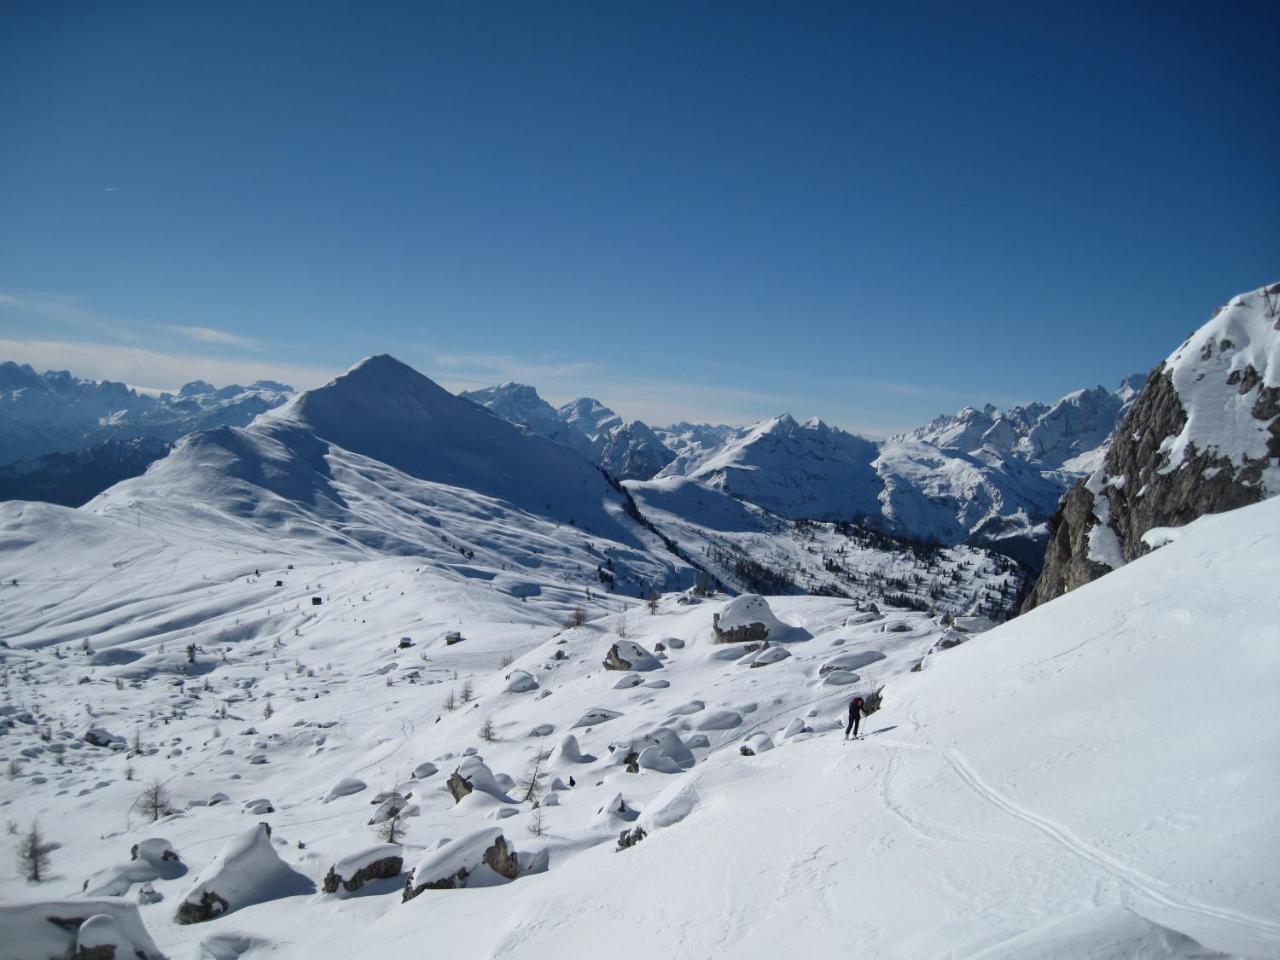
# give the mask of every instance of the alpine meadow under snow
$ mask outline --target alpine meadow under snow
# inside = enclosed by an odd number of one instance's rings
[[[1006,410],[971,407],[884,442],[783,414],[747,427],[629,422],[589,397],[556,408],[520,383],[455,395],[391,356],[369,357],[323,387],[298,394],[274,382],[219,390],[201,382],[162,397],[0,365],[3,452],[23,490],[91,492],[0,501],[0,800],[15,855],[0,861],[0,960],[414,956],[427,950],[455,957],[797,957],[1132,958],[1280,957],[1280,404],[1280,284],[1238,296],[1147,376]],[[852,698],[865,704],[858,738],[844,737]],[[126,445],[158,442],[129,461]]]

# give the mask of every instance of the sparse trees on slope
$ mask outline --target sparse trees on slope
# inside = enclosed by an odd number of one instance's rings
[[[144,815],[149,816],[153,822],[170,813],[170,795],[162,783],[157,779],[146,787],[143,793],[139,798],[138,803]]]
[[[377,825],[376,829],[378,837],[385,843],[396,844],[400,843],[407,831],[407,827],[401,814],[401,809],[398,808],[385,820]]]
[[[18,848],[18,857],[19,865],[24,876],[30,882],[41,882],[46,878],[51,865],[51,854],[59,845],[46,841],[37,824],[34,820],[29,830],[23,835]]]

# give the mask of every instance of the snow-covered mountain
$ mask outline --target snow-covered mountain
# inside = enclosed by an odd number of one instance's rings
[[[164,393],[154,395],[138,392],[119,382],[78,379],[65,371],[48,371],[41,375],[29,366],[4,361],[0,366],[0,465],[21,461],[33,461],[47,454],[83,450],[109,440],[129,440],[148,437],[170,442],[192,431],[227,425],[244,426],[259,414],[283,403],[293,392],[291,387],[271,381],[259,381],[247,386],[231,385],[219,389],[201,380],[183,385],[178,394]]]
[[[570,447],[588,459],[598,463],[600,446],[592,435],[588,435],[575,424],[566,421],[560,412],[540,396],[532,386],[510,382],[473,391],[464,391],[461,396],[485,407],[498,415],[539,435]]]
[[[1058,477],[987,445],[969,452],[907,437],[876,443],[815,420],[800,423],[787,414],[761,422],[733,436],[709,454],[672,462],[657,477],[675,477],[689,463],[689,479],[762,507],[784,518],[865,523],[894,535],[951,546],[964,543],[989,545],[1034,567],[1042,550],[1046,524],[1065,488]]]
[[[673,460],[675,455],[649,425],[637,420],[625,422],[615,413],[593,398],[580,398],[557,409],[545,401],[532,386],[509,382],[479,390],[462,392],[462,396],[539,435],[571,447],[617,480],[648,479]]]
[[[584,435],[595,444],[601,445],[611,432],[622,425],[622,420],[616,413],[595,399],[584,397],[565,404],[556,411],[563,421]]]
[[[1158,366],[1130,409],[1096,470],[1070,490],[1055,516],[1043,573],[1027,603],[1029,609],[1090,581],[1138,557],[1177,533],[1169,531],[1203,515],[1228,510],[1280,494],[1280,283],[1236,296]]]
[[[728,440],[689,474],[689,478],[792,519],[851,520],[878,515],[880,484],[873,465],[879,451],[875,443],[826,424],[816,418],[802,423],[785,414],[756,424],[740,436]],[[669,470],[659,476],[671,476]]]
[[[293,549],[352,557],[411,555],[462,566],[474,560],[498,569],[540,569],[581,585],[609,586],[632,595],[693,583],[696,573],[636,517],[630,500],[596,467],[566,447],[532,433],[445,389],[390,356],[370,357],[325,386],[300,394],[243,428],[225,427],[188,435],[142,476],[116,485],[85,506],[86,512],[200,529],[220,541],[246,530],[250,540],[266,531],[293,544]],[[523,589],[518,578],[509,589]]]
[[[1146,379],[1145,374],[1135,374],[1125,378],[1114,391],[1101,386],[1071,392],[1053,404],[1035,403],[1014,406],[1002,412],[990,404],[981,409],[966,407],[954,414],[939,416],[928,424],[906,434],[903,438],[931,443],[943,449],[970,452],[986,448],[1016,456],[1044,471],[1059,471],[1068,476],[1078,476],[1094,469],[1114,428],[1133,402]]]
[[[632,420],[624,423],[609,433],[600,454],[600,465],[613,477],[619,480],[644,480],[653,477],[673,460],[675,455],[663,443],[655,431],[642,421]]]

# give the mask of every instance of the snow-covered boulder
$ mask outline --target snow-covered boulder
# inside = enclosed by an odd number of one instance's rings
[[[574,728],[594,726],[622,716],[620,712],[601,707],[593,707],[587,711],[572,725]]]
[[[583,753],[576,736],[572,734],[566,734],[561,740],[553,752],[549,762],[555,765],[590,763],[597,759],[592,755]]]
[[[611,762],[615,764],[634,762],[638,767],[665,773],[678,773],[693,766],[695,762],[694,756],[677,732],[667,727],[659,727],[650,731],[611,744]]]
[[[811,732],[810,728],[801,717],[795,717],[787,725],[783,733],[783,736],[786,740],[801,734]]]
[[[76,960],[113,960],[127,958],[137,949],[133,941],[124,931],[115,917],[109,914],[97,914],[86,919],[77,932],[76,937],[75,954]]]
[[[186,894],[177,912],[176,921],[181,924],[204,922],[246,906],[285,897],[309,894],[315,890],[313,882],[283,862],[271,843],[270,828],[265,824],[258,824],[228,841],[214,860],[200,872],[192,889]]]
[[[83,741],[93,746],[117,750],[127,750],[127,741],[123,737],[113,734],[101,726],[93,725],[88,728],[81,737]]]
[[[824,676],[834,671],[853,672],[865,666],[885,659],[885,654],[876,650],[860,650],[840,654],[825,662],[819,669],[819,675]]]
[[[163,956],[143,925],[137,905],[118,898],[79,898],[18,903],[12,902],[0,903],[0,960],[56,960],[83,956],[91,960],[162,960]],[[77,952],[82,944],[89,948],[112,946],[116,950],[82,954]]]
[[[496,885],[516,878],[519,873],[519,861],[516,852],[509,849],[501,828],[491,826],[444,844],[424,857],[414,869],[404,888],[403,901],[409,901],[426,890]]]
[[[528,671],[517,669],[507,675],[506,680],[505,691],[511,693],[523,693],[533,691],[539,687],[537,680]]]
[[[721,611],[713,616],[713,632],[717,643],[734,643],[775,639],[792,629],[776,618],[765,599],[755,594],[744,594],[727,602]]]
[[[825,685],[832,686],[846,686],[860,681],[860,675],[851,671],[840,669],[833,669],[822,675],[822,681]]]
[[[705,716],[701,717],[696,726],[698,730],[707,731],[714,731],[731,729],[742,723],[742,715],[736,711],[725,709],[709,711]]]
[[[503,803],[515,803],[513,799],[507,795],[507,790],[479,755],[466,756],[448,779],[446,785],[457,803],[477,791]]]
[[[628,640],[620,640],[611,646],[604,659],[603,664],[606,669],[624,671],[649,671],[663,668],[663,663],[649,651],[638,643]]]
[[[322,889],[325,893],[356,892],[371,880],[392,878],[399,875],[403,866],[403,850],[400,845],[383,843],[368,847],[347,856],[331,866],[323,881]]]
[[[329,790],[324,799],[325,804],[336,799],[358,793],[366,789],[367,785],[364,781],[357,778],[344,778],[337,783]]]
[[[613,685],[613,689],[629,689],[640,685],[644,682],[640,675],[632,673],[633,674],[627,674],[617,680],[617,682]]]
[[[171,880],[179,878],[187,872],[187,867],[180,860],[176,852],[168,841],[160,838],[149,838],[132,846],[129,862],[116,864],[99,871],[85,883],[85,892],[90,896],[125,896],[135,884],[144,884],[158,879]]]
[[[779,645],[767,646],[740,661],[746,663],[752,668],[758,668],[777,663],[790,657],[790,651],[784,647]]]
[[[433,775],[438,772],[438,768],[436,764],[429,762],[423,762],[416,766],[413,771],[413,777],[416,779],[425,779]]]
[[[775,745],[771,737],[765,732],[761,731],[750,735],[740,747],[740,754],[747,756],[753,756],[774,749]]]
[[[601,830],[611,833],[616,833],[620,830],[625,829],[636,820],[639,815],[639,811],[627,804],[622,794],[618,793],[606,804],[600,808],[592,821],[592,827]]]

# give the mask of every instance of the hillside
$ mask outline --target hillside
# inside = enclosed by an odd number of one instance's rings
[[[1180,539],[1093,585],[979,637],[983,624],[812,597],[755,600],[668,594],[654,606],[542,584],[532,593],[408,557],[353,561],[295,555],[278,540],[165,546],[155,524],[41,505],[1,506],[6,756],[18,769],[5,814],[24,826],[37,816],[54,842],[52,879],[36,890],[4,872],[0,895],[47,904],[0,917],[19,936],[40,910],[120,910],[119,935],[141,945],[137,921],[165,955],[348,957],[366,949],[408,950],[427,939],[489,956],[581,955],[607,942],[618,956],[843,955],[851,942],[868,956],[1179,957],[1280,955],[1274,857],[1276,771],[1259,745],[1280,744],[1272,691],[1280,676],[1272,585],[1280,552],[1280,500],[1193,523]],[[845,745],[838,730],[849,696],[883,689],[883,707],[865,721],[866,739]],[[321,891],[330,867],[352,872],[393,855],[399,864],[355,893]],[[229,896],[228,916],[182,926],[173,919],[201,888]],[[714,643],[713,625],[768,620],[768,647]],[[465,865],[468,889],[426,890],[404,902],[405,870],[417,870],[410,886]],[[1206,690],[1231,689],[1232,709],[1199,711],[1188,725],[1170,704],[1198,702]],[[152,822],[134,801],[158,777],[175,812]],[[377,846],[376,822],[399,813],[396,850]],[[128,859],[142,841],[179,859]],[[458,803],[445,783],[457,770],[470,787]],[[619,834],[639,826],[645,838],[616,853]],[[501,835],[507,859],[480,858]],[[521,799],[537,781],[541,806]],[[564,626],[582,603],[584,624]]]

